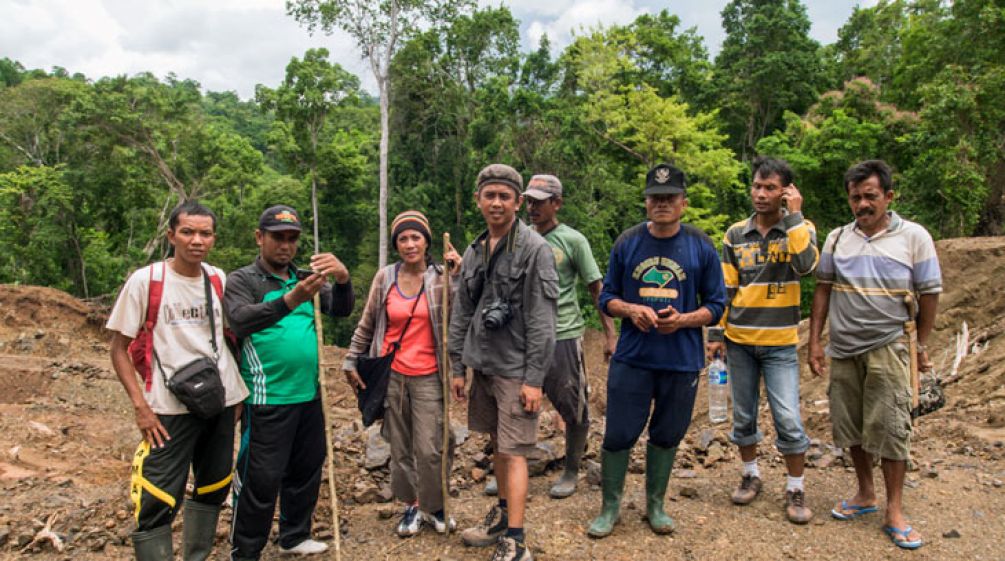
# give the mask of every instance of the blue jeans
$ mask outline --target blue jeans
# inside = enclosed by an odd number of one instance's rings
[[[726,340],[726,353],[733,399],[733,429],[730,440],[741,447],[757,444],[763,439],[763,433],[758,429],[759,383],[763,377],[777,437],[775,446],[782,455],[802,454],[808,449],[810,442],[803,427],[800,415],[799,368],[796,346],[757,346],[741,344]]]
[[[675,448],[683,438],[690,424],[697,389],[698,373],[638,368],[617,360],[611,360],[608,373],[606,422],[603,449],[616,452],[632,448],[648,424],[650,443],[661,448]]]

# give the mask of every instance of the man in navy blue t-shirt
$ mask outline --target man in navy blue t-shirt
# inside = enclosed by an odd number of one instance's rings
[[[631,449],[649,422],[646,474],[647,519],[653,531],[660,534],[672,532],[675,523],[663,510],[664,495],[678,446],[690,423],[699,373],[705,364],[701,327],[717,323],[724,311],[726,296],[719,256],[710,238],[701,231],[680,221],[687,204],[685,174],[669,164],[658,164],[647,173],[645,192],[648,221],[624,231],[613,246],[599,304],[607,315],[623,318],[619,341],[608,371],[606,426],[602,454],[603,505],[601,513],[590,525],[588,535],[599,538],[611,534],[618,516]]]

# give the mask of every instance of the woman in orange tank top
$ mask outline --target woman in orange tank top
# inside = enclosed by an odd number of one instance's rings
[[[364,386],[355,368],[356,356],[384,356],[398,345],[392,364],[381,433],[390,444],[392,493],[405,506],[396,530],[400,537],[416,535],[426,523],[442,534],[455,525],[453,519],[444,521],[441,475],[444,415],[440,358],[447,334],[441,333],[443,304],[444,268],[428,257],[432,234],[426,217],[418,211],[407,211],[398,215],[392,223],[391,237],[400,260],[379,270],[373,279],[367,303],[355,332],[343,367],[348,381],[356,390]],[[453,275],[460,271],[461,258],[454,248],[447,246],[444,259]],[[453,442],[449,442],[449,457],[453,457]]]

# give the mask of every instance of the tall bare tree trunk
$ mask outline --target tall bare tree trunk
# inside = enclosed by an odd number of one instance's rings
[[[379,201],[378,205],[379,221],[379,268],[383,268],[387,264],[388,248],[388,225],[387,214],[388,192],[388,164],[389,142],[389,104],[388,83],[389,79],[387,75],[381,76],[377,75],[377,79],[379,88],[381,120],[381,135],[379,149]]]

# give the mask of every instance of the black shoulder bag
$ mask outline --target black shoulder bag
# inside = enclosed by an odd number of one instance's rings
[[[383,418],[384,412],[384,404],[391,372],[391,366],[395,355],[400,346],[424,291],[424,281],[416,297],[411,312],[402,330],[401,334],[388,353],[383,356],[377,357],[361,356],[356,358],[356,369],[366,388],[358,392],[358,406],[361,413],[364,426],[370,426],[377,420]]]
[[[214,354],[213,358],[205,357],[199,358],[178,368],[169,379],[162,368],[161,362],[154,348],[154,357],[168,390],[193,414],[203,419],[209,419],[221,413],[225,407],[225,389],[222,382],[218,366],[219,352],[216,337],[211,283],[208,274],[202,269],[211,335],[211,342]]]

